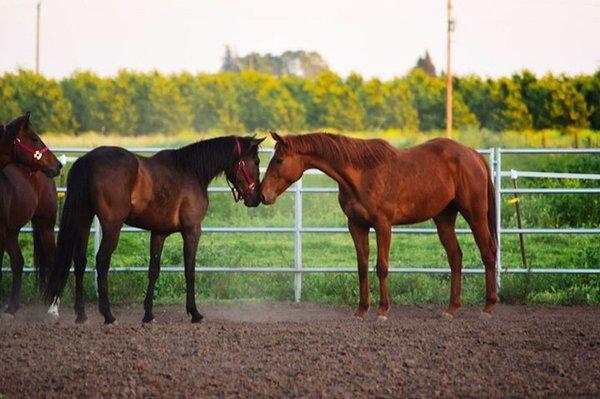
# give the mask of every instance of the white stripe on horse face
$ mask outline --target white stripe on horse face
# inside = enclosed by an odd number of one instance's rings
[[[55,317],[59,317],[59,310],[60,298],[56,297],[52,303],[49,308],[47,313],[52,316]]]

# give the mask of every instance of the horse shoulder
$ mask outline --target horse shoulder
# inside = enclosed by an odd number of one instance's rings
[[[155,196],[154,193],[154,180],[152,176],[152,172],[144,162],[140,160],[137,165],[137,171],[131,191],[130,199],[133,212],[137,212],[142,211]]]
[[[207,212],[209,204],[209,201],[206,189],[202,187],[197,181],[191,181],[182,192],[179,201],[179,219],[181,226],[185,228],[190,227],[199,226],[203,221]]]
[[[2,171],[4,178],[4,188],[5,192],[10,198],[10,202],[7,206],[8,215],[7,216],[7,223],[9,228],[17,229],[22,227],[32,218],[38,202],[37,193],[29,175],[24,169],[16,165],[10,165],[6,166]]]

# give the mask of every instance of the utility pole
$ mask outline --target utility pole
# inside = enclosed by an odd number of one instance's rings
[[[447,80],[446,103],[446,137],[451,139],[452,135],[452,81],[451,58],[451,41],[452,33],[454,30],[454,21],[452,18],[452,7],[451,0],[447,0],[447,67],[446,76]]]
[[[40,58],[39,59],[40,41],[40,19],[41,5],[41,1],[39,1],[36,7],[37,11],[36,20],[36,45],[35,64],[35,68],[36,74],[39,74]]]

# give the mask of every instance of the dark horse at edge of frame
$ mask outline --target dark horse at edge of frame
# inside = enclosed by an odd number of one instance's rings
[[[430,219],[434,220],[440,240],[446,252],[451,272],[451,289],[450,302],[445,315],[452,317],[460,305],[462,254],[455,232],[456,216],[460,212],[469,224],[480,252],[485,268],[486,294],[485,315],[490,315],[497,301],[496,276],[496,255],[497,251],[495,194],[490,170],[484,158],[474,150],[449,139],[434,139],[412,148],[397,149],[380,139],[364,140],[326,133],[281,136],[271,133],[276,143],[275,151],[261,185],[261,196],[264,204],[272,204],[285,189],[300,178],[305,170],[312,168],[321,170],[339,184],[339,203],[348,220],[348,227],[356,249],[360,290],[360,301],[355,316],[362,319],[369,310],[368,260],[369,254],[369,229],[373,228],[376,234],[377,250],[376,269],[380,285],[380,301],[377,313],[382,320],[387,317],[390,306],[387,282],[392,226],[422,222]]]
[[[6,315],[13,316],[19,308],[21,283],[24,260],[18,241],[19,231],[31,220],[33,229],[34,261],[40,289],[44,286],[49,268],[52,262],[55,249],[54,234],[57,206],[57,192],[53,178],[59,174],[62,165],[30,126],[30,114],[29,112],[6,125],[0,125],[0,198],[0,282],[2,277],[1,266],[5,250],[9,254],[12,277],[12,287]]]
[[[145,310],[144,323],[153,321],[153,300],[155,284],[159,275],[161,254],[166,237],[175,232],[182,233],[186,286],[186,309],[193,323],[200,322],[203,317],[197,310],[194,291],[196,253],[201,231],[201,225],[208,208],[208,184],[222,172],[231,186],[235,201],[243,199],[245,206],[254,207],[260,205],[258,147],[262,140],[251,137],[228,136],[200,141],[176,150],[163,150],[148,158],[137,155],[119,147],[100,147],[79,158],[72,166],[67,179],[67,193],[58,236],[56,260],[51,272],[45,298],[52,303],[48,313],[58,316],[58,301],[66,283],[71,265],[74,260],[76,322],[81,323],[86,320],[83,292],[83,280],[86,264],[86,252],[92,218],[97,215],[102,229],[102,238],[96,258],[97,282],[100,313],[104,316],[105,324],[112,324],[115,320],[109,306],[107,277],[112,254],[117,246],[123,224],[151,231],[149,279],[144,305]]]

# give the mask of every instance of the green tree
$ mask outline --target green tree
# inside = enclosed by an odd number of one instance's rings
[[[386,118],[381,127],[388,128],[395,128],[417,130],[419,125],[418,111],[414,106],[414,97],[407,82],[402,79],[396,79],[385,83],[383,88],[385,105],[384,106]]]
[[[296,129],[302,126],[304,121],[303,108],[291,95],[287,89],[273,76],[252,71],[244,71],[239,74],[239,80],[237,84],[237,100],[240,111],[240,119],[247,130],[252,131],[259,129]]]
[[[314,117],[317,125],[320,127],[328,127],[349,130],[358,130],[362,128],[362,122],[364,115],[362,108],[359,103],[357,94],[334,73],[329,71],[319,73],[312,83],[311,89],[314,95],[315,113]]]
[[[491,79],[483,80],[477,76],[471,75],[454,79],[454,85],[457,92],[461,94],[468,108],[476,117],[481,127],[496,131],[511,129],[515,130],[530,129],[532,124],[531,115],[522,99],[520,90],[517,84],[508,78],[501,78],[495,81]]]
[[[126,71],[121,71],[118,78],[117,92],[125,97],[129,97],[129,102],[134,109],[136,122],[135,127],[128,126],[127,131],[139,134],[161,132],[173,132],[190,126],[193,117],[189,108],[189,103],[184,100],[174,79],[156,72],[146,73],[138,73]]]
[[[444,76],[438,78],[429,76],[423,71],[419,69],[414,69],[406,78],[414,97],[414,105],[417,110],[419,118],[419,129],[422,131],[428,131],[438,129],[442,129],[445,127],[446,85]],[[471,125],[476,124],[477,120],[474,114],[470,112],[463,100],[460,92],[456,92],[453,98],[453,115],[454,127],[459,128]]]
[[[8,112],[14,112],[18,110],[17,114],[22,114],[27,111],[32,111],[31,120],[36,129],[41,132],[48,131],[55,131],[64,132],[71,131],[77,126],[73,118],[71,104],[65,99],[60,85],[55,80],[46,78],[33,72],[20,69],[15,73],[6,73],[3,77],[3,95],[13,99],[6,104],[11,104]]]
[[[87,71],[85,72],[77,72],[61,81],[61,86],[66,99],[70,102],[72,109],[73,115],[77,123],[77,132],[90,131],[101,131],[112,130],[114,126],[112,119],[114,114],[112,92],[112,79],[108,78],[101,78],[92,72]]]
[[[11,85],[10,79],[6,79],[5,75],[0,77],[0,124],[6,124],[13,120],[21,114],[21,110],[17,102],[16,97],[16,92],[17,88],[12,84]]]
[[[314,85],[312,80],[290,75],[280,77],[280,84],[289,92],[292,97],[298,104],[301,109],[300,111],[304,117],[300,129],[311,129],[318,128],[318,115],[314,95]]]
[[[574,82],[565,76],[555,77],[549,74],[538,80],[533,73],[526,70],[521,73],[513,76],[513,81],[519,85],[522,96],[533,119],[533,128],[538,129],[545,129],[554,128],[563,129],[567,127],[585,127],[589,126],[588,117],[590,113],[584,95],[578,91]]]
[[[579,75],[573,79],[573,83],[577,91],[583,95],[585,99],[589,116],[588,121],[591,128],[595,130],[600,130],[600,69],[592,75]]]

